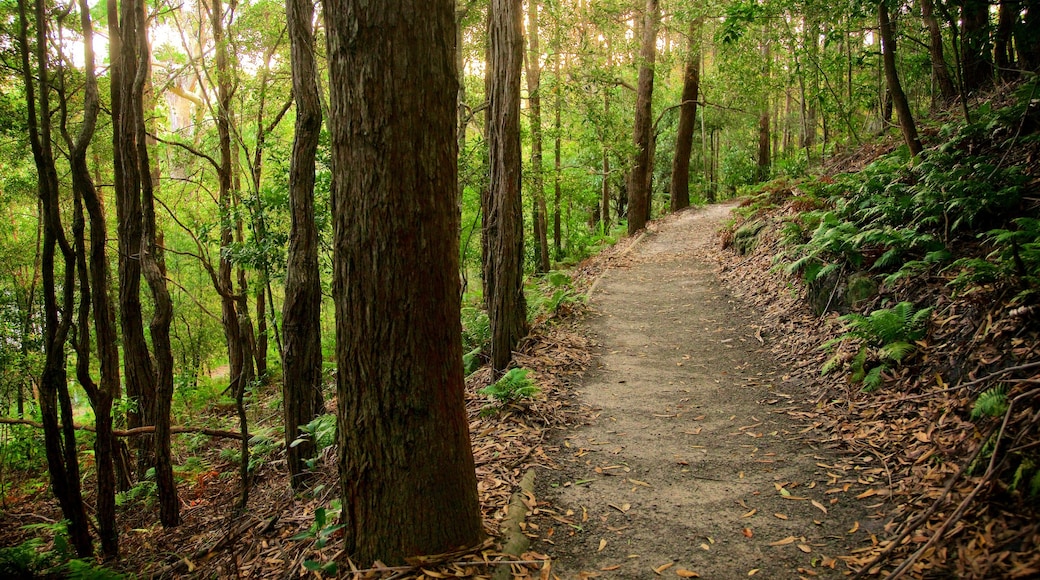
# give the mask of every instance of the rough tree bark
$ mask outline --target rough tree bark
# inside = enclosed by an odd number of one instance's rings
[[[700,45],[699,38],[702,19],[698,17],[692,20],[689,27],[688,52],[684,73],[684,84],[681,98],[680,117],[676,137],[675,151],[672,166],[671,189],[671,211],[675,212],[688,207],[690,203],[689,186],[689,172],[696,118],[700,79]]]
[[[881,0],[878,4],[878,14],[884,70],[887,85],[893,101],[901,131],[912,156],[916,157],[923,149],[917,133],[916,126],[904,92],[901,85],[896,68],[895,56],[896,46],[892,27],[887,6],[885,0]]]
[[[121,3],[107,0],[110,59],[110,92],[113,132],[112,136],[114,184],[117,217],[119,292],[119,319],[123,345],[123,364],[127,398],[132,403],[127,414],[127,425],[131,428],[154,424],[155,387],[152,362],[145,336],[141,298],[143,226],[143,212],[140,198],[142,177],[138,163],[137,128],[142,121],[143,75],[137,75],[141,59],[138,53],[138,35],[146,33],[136,27],[137,13],[144,9],[141,3],[132,0]],[[154,464],[152,439],[145,437],[137,441],[138,471],[141,475]]]
[[[490,168],[490,187],[484,192],[482,236],[486,250],[482,258],[485,293],[491,328],[491,360],[495,375],[503,373],[511,361],[513,349],[527,333],[526,304],[523,292],[523,224],[521,198],[520,78],[523,56],[521,0],[492,0],[489,16],[490,29],[488,87],[489,106],[487,116]]]
[[[43,224],[41,267],[41,289],[44,300],[44,318],[43,341],[45,359],[39,386],[39,400],[50,483],[67,523],[69,539],[79,557],[90,557],[93,552],[86,511],[82,495],[75,433],[72,424],[72,406],[68,391],[65,348],[72,322],[75,285],[75,252],[66,237],[61,221],[58,174],[55,166],[51,135],[50,72],[48,68],[47,29],[48,16],[43,0],[36,0],[34,5],[36,74],[30,64],[29,21],[26,0],[18,0],[19,31],[18,41],[21,54],[22,76],[25,91],[29,137],[38,179],[37,188],[40,201],[40,220]],[[63,258],[62,301],[59,306],[55,273],[56,255],[60,249]]]
[[[457,176],[455,35],[452,0],[400,0],[392,3],[357,0],[325,0],[330,85],[339,88],[331,93],[329,118],[333,177],[334,269],[333,292],[336,306],[339,457],[345,548],[355,561],[397,563],[409,556],[440,553],[477,543],[482,533],[473,460],[464,405],[460,309]]]
[[[948,70],[944,55],[944,45],[940,25],[934,14],[933,0],[920,0],[920,5],[922,20],[928,30],[929,36],[929,54],[933,77],[939,90],[938,96],[933,95],[933,106],[949,104],[957,97],[956,89]]]
[[[318,234],[315,222],[314,194],[316,154],[322,120],[314,56],[314,37],[312,25],[314,6],[311,0],[288,0],[286,7],[291,56],[293,91],[296,107],[295,133],[289,176],[290,211],[292,216],[283,315],[284,352],[283,393],[286,443],[291,486],[298,491],[305,485],[305,460],[314,456],[315,448],[311,440],[295,446],[291,444],[300,434],[299,428],[312,420],[322,411],[322,359],[320,325],[321,290],[318,257]]]
[[[536,258],[536,271],[540,273],[546,272],[551,268],[549,256],[547,237],[547,211],[544,190],[544,178],[542,170],[543,152],[543,135],[541,121],[541,104],[540,85],[541,73],[539,33],[539,0],[528,0],[528,49],[526,63],[528,95],[530,108],[531,152],[533,223]]]
[[[1013,35],[1021,10],[1021,4],[1019,0],[1000,0],[998,11],[997,27],[994,37],[994,64],[999,78],[1005,82],[1015,80],[1018,76],[1017,64],[1015,60],[1015,52],[1013,46]]]
[[[643,35],[640,56],[640,64],[637,89],[633,137],[636,153],[632,169],[629,175],[627,191],[629,204],[628,215],[628,231],[631,235],[643,229],[650,217],[651,205],[651,193],[648,186],[648,175],[652,169],[649,165],[652,127],[652,101],[657,33],[659,22],[659,0],[646,0],[642,27]]]

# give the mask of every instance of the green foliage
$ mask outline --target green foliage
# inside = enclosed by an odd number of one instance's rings
[[[971,419],[977,420],[983,417],[998,417],[1003,415],[1007,410],[1009,404],[1006,386],[999,386],[987,390],[980,394],[976,400],[971,413]]]
[[[927,329],[927,323],[932,311],[932,307],[916,310],[911,302],[901,302],[890,309],[878,309],[866,316],[856,313],[851,313],[840,318],[845,326],[845,333],[825,343],[821,348],[831,349],[836,345],[847,343],[858,344],[858,349],[850,362],[850,380],[855,383],[863,383],[863,391],[870,392],[880,388],[883,382],[882,373],[910,358],[917,350],[916,342],[923,338]],[[836,369],[840,364],[841,353],[837,353],[823,365],[822,372],[826,374]]]
[[[67,531],[65,521],[54,524],[36,524],[24,527],[53,535],[53,544],[46,548],[43,538],[35,537],[15,546],[0,548],[0,578],[67,578],[73,580],[122,580],[126,576],[98,565],[90,560],[77,558],[68,541]]]
[[[313,540],[313,547],[319,551],[326,546],[336,532],[345,527],[345,524],[334,524],[335,517],[340,511],[338,500],[334,500],[328,510],[324,507],[320,507],[315,510],[314,521],[308,529],[293,536],[289,539],[298,541],[305,540]],[[324,562],[308,558],[303,563],[304,567],[313,572],[325,575],[336,575],[337,567],[335,562]]]
[[[116,505],[120,507],[140,502],[150,506],[154,503],[157,496],[157,484],[155,480],[155,468],[150,468],[145,472],[145,476],[128,490],[116,494]]]
[[[322,414],[299,428],[301,432],[299,436],[291,442],[290,446],[295,447],[308,440],[313,441],[317,453],[336,443],[337,419],[336,414]],[[307,469],[313,469],[317,466],[318,456],[306,459]]]
[[[534,284],[529,284],[525,290],[525,296],[527,300],[527,306],[528,318],[533,321],[543,316],[552,317],[559,315],[565,306],[579,303],[584,300],[584,296],[576,293],[572,288],[570,276],[564,272],[558,271],[550,271]]]
[[[490,397],[502,406],[522,400],[535,397],[540,391],[533,381],[527,377],[529,370],[521,368],[512,368],[496,382],[480,390],[479,393]]]

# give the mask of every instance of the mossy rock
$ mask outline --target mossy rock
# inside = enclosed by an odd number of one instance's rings
[[[846,283],[836,270],[818,277],[808,285],[807,298],[811,309],[818,317],[829,311],[847,312],[846,294],[847,290]]]
[[[740,255],[745,255],[754,250],[758,240],[758,234],[766,227],[766,222],[761,220],[753,220],[741,226],[734,232],[732,245]]]
[[[879,289],[878,283],[872,277],[867,274],[861,272],[853,274],[849,277],[846,285],[846,300],[849,305],[854,308],[863,302],[875,297]]]

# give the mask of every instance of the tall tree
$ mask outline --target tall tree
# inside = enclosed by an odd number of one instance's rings
[[[539,0],[528,0],[528,43],[526,75],[530,110],[531,148],[532,200],[533,211],[532,220],[534,232],[536,267],[536,272],[547,272],[550,268],[547,237],[547,211],[544,190],[544,178],[542,170],[543,150],[543,134],[541,120],[541,52],[539,38]]]
[[[115,186],[119,237],[120,317],[124,343],[124,364],[127,394],[136,401],[140,412],[136,422],[156,426],[155,434],[140,451],[139,468],[154,467],[160,504],[160,519],[165,527],[179,525],[179,502],[173,477],[170,441],[170,412],[173,390],[173,362],[170,328],[172,320],[172,301],[166,286],[166,275],[155,218],[153,186],[144,119],[144,90],[150,71],[151,52],[147,35],[147,4],[139,0],[125,0],[120,3],[110,0],[107,4],[110,36],[111,84]],[[149,330],[155,355],[154,363],[144,336],[140,289],[142,276],[147,280],[154,308]]]
[[[503,373],[511,361],[513,350],[527,332],[526,304],[523,292],[523,226],[521,196],[520,83],[523,58],[522,17],[521,0],[492,0],[489,12],[489,50],[488,95],[489,104],[487,116],[490,168],[490,187],[483,194],[482,206],[484,210],[482,229],[484,290],[490,318],[492,367],[496,374]]]
[[[318,257],[318,234],[315,218],[314,196],[316,155],[322,120],[314,56],[313,12],[314,6],[312,0],[289,0],[286,5],[294,95],[296,106],[295,132],[289,178],[291,225],[283,316],[284,347],[283,398],[287,452],[291,484],[297,492],[304,486],[305,460],[315,455],[314,442],[305,440],[296,446],[292,443],[300,434],[299,428],[312,420],[322,410],[322,358],[320,324],[321,290]]]
[[[648,176],[650,172],[652,117],[652,100],[654,81],[654,70],[657,48],[656,44],[659,21],[659,0],[646,0],[642,29],[643,34],[639,62],[639,70],[633,130],[633,141],[636,153],[632,169],[629,175],[627,192],[629,201],[628,220],[628,231],[630,235],[643,229],[650,217],[651,205],[651,195]]]
[[[103,555],[110,560],[118,557],[119,548],[116,524],[116,485],[115,468],[116,446],[113,431],[112,405],[115,399],[120,396],[119,358],[115,314],[110,297],[110,273],[106,247],[108,233],[104,208],[87,163],[87,152],[95,132],[100,107],[93,44],[93,25],[86,0],[79,0],[79,8],[84,54],[83,116],[77,134],[73,137],[68,127],[69,114],[66,95],[61,94],[62,130],[69,152],[72,186],[76,208],[73,228],[80,281],[80,308],[76,332],[77,378],[87,394],[94,412],[96,432],[94,445],[97,480],[96,514]],[[91,352],[90,313],[92,309],[100,380],[96,383],[91,375]],[[85,226],[81,211],[85,204],[90,223],[90,248],[88,253],[85,241]]]
[[[671,210],[674,212],[688,207],[690,203],[689,186],[689,172],[700,84],[700,62],[701,58],[699,38],[702,18],[696,17],[691,20],[688,33],[688,51],[684,74],[684,81],[680,106],[680,117],[676,137],[675,151],[672,166],[671,191]]]
[[[154,424],[155,387],[152,362],[145,335],[141,297],[142,264],[140,257],[143,241],[143,212],[141,204],[141,180],[137,142],[138,126],[143,109],[143,85],[136,82],[138,71],[141,65],[137,36],[146,32],[136,28],[137,13],[144,10],[143,5],[135,0],[120,3],[115,0],[107,0],[110,60],[110,95],[112,118],[113,169],[117,219],[119,294],[119,318],[123,349],[124,378],[127,398],[132,403],[126,419],[130,428]],[[138,442],[138,470],[141,474],[154,463],[151,437],[142,437]]]
[[[50,19],[43,0],[34,2],[35,38],[34,54],[36,62],[35,75],[30,60],[29,27],[27,0],[18,0],[19,34],[18,38],[27,109],[29,138],[37,174],[37,189],[40,201],[40,220],[43,224],[41,267],[41,288],[44,300],[44,364],[39,386],[39,400],[41,417],[44,428],[44,444],[52,490],[58,501],[67,524],[70,542],[80,557],[90,557],[93,552],[82,494],[71,400],[68,390],[65,348],[71,326],[74,303],[76,255],[63,230],[59,194],[59,184],[52,143],[51,73],[49,69],[48,38],[48,23]],[[55,277],[59,250],[63,261],[62,298],[60,305],[58,298],[58,282]]]
[[[326,0],[324,6],[331,91],[329,117],[333,177],[334,269],[333,292],[336,304],[339,459],[346,552],[359,561],[396,563],[408,556],[439,553],[478,542],[481,534],[474,467],[464,403],[460,309],[457,178],[455,32],[452,0],[399,0],[391,3],[360,0]],[[514,60],[520,65],[519,43]]]
[[[965,93],[972,93],[985,88],[992,84],[993,54],[990,36],[990,20],[989,11],[990,5],[988,0],[957,0],[961,7],[961,61],[963,86]]]
[[[878,4],[878,13],[884,71],[888,90],[891,95],[902,134],[912,156],[917,156],[923,149],[917,133],[916,125],[898,75],[895,58],[896,50],[895,37],[887,5],[885,0],[881,0]]]
[[[770,100],[768,94],[764,94],[760,106],[758,121],[758,147],[756,159],[756,181],[764,181],[769,178],[771,163]],[[760,40],[760,50],[762,57],[762,78],[768,80],[771,73],[771,52],[770,41],[764,37]]]
[[[928,30],[929,38],[929,54],[932,70],[933,78],[939,90],[938,94],[933,97],[933,106],[941,104],[949,104],[956,96],[956,90],[945,61],[944,52],[944,44],[940,26],[938,20],[934,14],[933,0],[919,0],[922,20]]]

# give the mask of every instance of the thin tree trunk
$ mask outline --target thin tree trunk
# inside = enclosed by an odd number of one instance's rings
[[[339,88],[330,95],[334,253],[333,291],[336,305],[339,458],[345,550],[355,561],[397,564],[411,556],[438,554],[479,543],[482,533],[473,460],[464,403],[459,280],[456,113],[457,84],[453,50],[455,32],[452,0],[403,0],[393,3],[352,0],[325,0],[330,85]],[[515,42],[510,52],[518,98],[521,43]],[[519,1],[508,14],[519,29]]]
[[[143,123],[143,89],[146,73],[140,69],[142,59],[138,53],[138,37],[146,32],[137,28],[137,14],[144,9],[139,2],[129,1],[119,4],[114,0],[108,0],[111,102],[113,133],[113,165],[117,216],[119,289],[119,316],[123,347],[124,377],[127,397],[131,403],[127,416],[128,428],[154,424],[155,387],[152,361],[145,338],[141,295],[143,232],[143,216],[141,201],[142,176],[138,158],[138,125]],[[154,464],[152,440],[146,437],[137,442],[138,470],[140,476]]]
[[[768,179],[770,174],[771,161],[770,105],[768,95],[765,95],[758,119],[758,145],[757,158],[756,181],[762,182]],[[760,48],[763,60],[763,77],[768,79],[770,72],[771,49],[768,40],[762,39]]]
[[[697,101],[699,97],[700,73],[700,44],[699,40],[702,18],[698,17],[690,21],[688,44],[688,52],[684,75],[684,83],[682,92],[679,124],[677,129],[675,149],[672,167],[671,188],[671,210],[675,212],[688,207],[690,203],[689,184],[689,172],[697,110]]]
[[[562,98],[561,91],[562,87],[561,70],[561,55],[560,26],[557,22],[554,40],[554,90],[555,94],[554,113],[554,192],[553,215],[553,236],[555,255],[556,260],[562,260],[563,256],[561,235],[562,159]]]
[[[104,210],[86,162],[86,154],[94,135],[99,108],[98,90],[94,65],[93,28],[86,0],[80,0],[79,9],[84,41],[85,82],[84,89],[84,114],[77,136],[73,139],[66,127],[66,102],[62,102],[62,117],[63,129],[70,156],[72,186],[75,198],[75,219],[73,230],[77,250],[80,285],[80,305],[76,344],[77,354],[76,375],[87,394],[95,415],[96,438],[94,446],[97,477],[97,497],[96,502],[98,530],[105,559],[117,559],[119,550],[115,497],[116,491],[115,461],[117,450],[113,433],[112,404],[120,394],[119,357],[115,317],[110,296],[110,274],[106,248],[107,228]],[[94,382],[90,373],[91,350],[90,345],[90,312],[93,308],[100,377],[100,385]],[[85,243],[84,203],[90,220],[91,241],[89,255]]]
[[[896,46],[891,22],[885,0],[881,0],[878,5],[879,24],[884,68],[888,88],[891,95],[903,136],[912,156],[916,157],[923,149],[917,133],[916,126],[900,82],[896,68],[895,56]]]
[[[485,237],[484,276],[492,337],[491,342],[492,367],[496,375],[503,373],[511,362],[513,349],[528,332],[523,284],[523,226],[520,190],[521,178],[521,150],[519,129],[520,77],[523,55],[521,0],[492,0],[489,17],[490,35],[488,133],[490,168],[490,183],[481,237]]]
[[[68,392],[65,347],[71,326],[75,286],[75,251],[66,239],[61,221],[59,202],[59,182],[54,160],[51,135],[50,79],[48,67],[47,35],[47,15],[43,0],[37,0],[34,4],[36,75],[30,65],[29,22],[26,0],[18,0],[19,31],[18,40],[21,54],[22,76],[25,92],[30,144],[38,176],[37,185],[43,229],[41,264],[41,288],[44,300],[44,364],[39,386],[39,400],[48,470],[52,490],[60,505],[71,543],[79,557],[91,557],[93,550],[81,488],[75,433],[72,427],[72,409]],[[55,274],[57,252],[59,248],[63,259],[62,303],[59,307]]]
[[[629,202],[628,219],[628,231],[631,235],[645,228],[646,223],[649,219],[651,208],[651,193],[648,186],[649,180],[648,174],[653,171],[649,163],[652,134],[652,100],[656,54],[657,31],[659,23],[659,0],[647,0],[643,17],[643,32],[633,134],[636,156],[629,176],[627,192]]]
[[[300,427],[308,423],[321,412],[323,403],[322,390],[322,359],[320,325],[321,289],[318,256],[318,234],[315,222],[314,194],[316,155],[322,121],[322,116],[316,79],[317,71],[314,58],[313,3],[309,0],[290,0],[286,5],[292,65],[293,93],[296,104],[296,116],[289,182],[291,225],[283,316],[284,347],[283,400],[285,420],[285,438],[291,486],[298,492],[306,485],[306,461],[315,455],[314,441],[304,440],[298,445],[292,444],[301,434]]]
[[[531,145],[531,164],[533,195],[532,199],[535,248],[536,252],[536,270],[540,273],[548,271],[551,267],[548,253],[546,207],[542,162],[543,158],[543,137],[541,121],[541,104],[540,85],[541,73],[539,37],[539,0],[528,0],[528,24],[527,81],[530,110]]]

